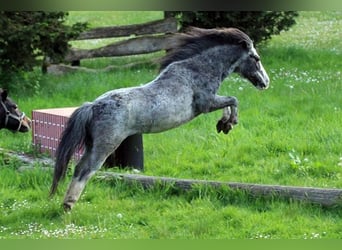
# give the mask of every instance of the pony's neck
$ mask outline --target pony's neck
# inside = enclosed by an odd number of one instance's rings
[[[211,78],[217,79],[221,82],[233,72],[238,65],[241,57],[242,57],[242,50],[241,46],[231,45],[227,46],[217,46],[206,50],[191,59],[192,63],[199,67],[199,71],[206,75],[211,76]]]

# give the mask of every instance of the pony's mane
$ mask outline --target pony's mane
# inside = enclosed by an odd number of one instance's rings
[[[238,29],[234,28],[201,29],[201,28],[190,27],[185,33],[177,33],[170,39],[171,49],[169,49],[167,53],[160,61],[160,70],[164,69],[171,63],[189,58],[209,48],[216,46],[229,44],[236,45],[242,44],[244,41],[247,45],[252,44],[252,40],[245,33]]]

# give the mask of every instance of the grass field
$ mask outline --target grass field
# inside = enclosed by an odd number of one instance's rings
[[[261,93],[249,83],[236,76],[229,77],[222,86],[219,93],[238,97],[240,105],[239,123],[229,135],[217,134],[215,126],[222,112],[216,112],[203,116],[179,128],[158,134],[144,135],[145,175],[255,183],[337,188],[342,188],[342,119],[341,92],[342,12],[300,12],[296,25],[259,48],[263,63],[271,78],[271,88]],[[71,213],[63,213],[61,204],[67,182],[61,185],[58,195],[50,201],[47,197],[52,171],[37,163],[33,171],[19,172],[18,168],[23,164],[18,160],[0,154],[0,238],[67,238],[146,239],[155,238],[210,239],[214,238],[235,239],[295,239],[342,238],[342,213],[340,207],[328,208],[275,198],[269,199],[253,198],[245,194],[230,190],[215,191],[204,187],[199,187],[189,193],[176,192],[170,187],[158,187],[145,191],[139,186],[132,187],[122,182],[109,183],[93,179],[88,185],[84,194]],[[113,88],[133,86],[148,82],[156,76],[157,71],[155,67],[147,66],[107,73],[78,73],[59,76],[41,76],[38,72],[28,75],[28,81],[36,81],[36,88],[11,93],[11,97],[17,101],[22,110],[29,114],[34,109],[54,107],[78,106]],[[69,22],[90,20],[91,26],[137,23],[161,18],[161,12],[119,12],[113,13],[71,12]],[[31,134],[15,134],[1,129],[0,147],[15,151],[36,154],[31,148]],[[161,55],[157,53],[153,55],[82,61],[83,66],[99,68],[112,64],[119,65],[129,62],[149,59]],[[90,44],[80,43],[80,47],[93,47],[102,42],[94,42]]]

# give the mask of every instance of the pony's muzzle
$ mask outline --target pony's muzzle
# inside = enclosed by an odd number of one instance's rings
[[[260,90],[264,90],[268,89],[270,81],[270,80],[267,74],[261,74],[259,73],[257,78],[259,79],[258,84],[255,86]]]
[[[265,83],[260,83],[262,84],[258,85],[258,89],[263,90],[265,90],[269,88],[269,82]]]
[[[21,121],[21,124],[18,131],[21,132],[26,132],[30,131],[31,127],[32,127],[32,123],[31,119],[26,116],[24,116]]]

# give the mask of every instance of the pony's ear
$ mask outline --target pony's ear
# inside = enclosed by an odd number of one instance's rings
[[[5,101],[7,98],[8,94],[7,90],[3,90],[2,94],[1,92],[1,97],[2,101]]]

